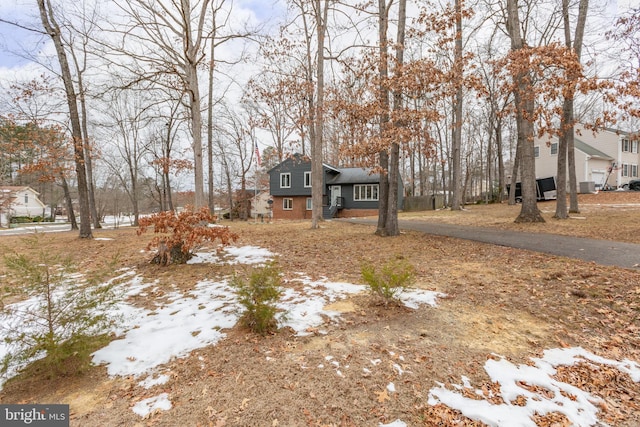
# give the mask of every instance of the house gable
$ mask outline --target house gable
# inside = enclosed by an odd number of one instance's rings
[[[270,178],[270,192],[272,196],[311,196],[311,186],[305,186],[305,172],[311,172],[311,164],[310,160],[300,155],[295,155],[288,158],[268,171]]]
[[[26,186],[22,187],[16,186],[2,186],[0,190],[3,194],[2,199],[4,200],[3,205],[8,205],[8,209],[13,216],[35,216],[42,215],[47,207],[40,200],[38,197],[39,193],[31,188]]]

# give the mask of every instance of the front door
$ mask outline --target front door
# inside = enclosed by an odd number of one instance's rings
[[[341,197],[341,186],[339,185],[334,185],[332,186],[331,187],[331,206],[336,206],[338,203],[338,198]]]

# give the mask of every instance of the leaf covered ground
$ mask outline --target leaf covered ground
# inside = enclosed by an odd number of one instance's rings
[[[480,399],[477,390],[500,404],[500,385],[491,381],[484,368],[486,361],[500,357],[517,365],[527,364],[548,349],[580,346],[594,354],[614,360],[640,361],[640,271],[607,267],[538,253],[410,232],[391,238],[375,237],[372,227],[331,221],[312,231],[308,222],[228,223],[240,236],[239,245],[255,245],[276,253],[278,262],[288,279],[304,274],[314,279],[361,283],[360,267],[364,261],[380,266],[393,257],[402,256],[417,268],[417,287],[444,293],[436,308],[425,306],[413,310],[402,306],[385,307],[365,293],[335,302],[331,308],[342,313],[338,322],[327,319],[325,324],[301,338],[287,328],[265,338],[235,327],[218,344],[193,351],[188,357],[172,359],[164,368],[171,375],[168,382],[146,389],[133,377],[109,377],[105,366],[96,366],[81,375],[50,377],[36,370],[6,383],[0,394],[1,403],[70,403],[73,425],[128,426],[210,426],[377,426],[399,419],[411,426],[483,425],[442,404],[429,405],[429,391],[440,383],[453,391],[465,376],[473,387],[460,390],[470,398]],[[471,206],[462,212],[442,211],[401,215],[409,218],[585,236],[640,243],[640,193],[616,192],[581,197],[581,213],[566,221],[553,220],[554,203],[539,204],[548,223],[530,225],[512,224],[520,207],[507,205]],[[152,254],[144,250],[149,236],[136,236],[134,229],[124,228],[117,230],[97,230],[93,241],[78,240],[76,233],[56,233],[49,243],[51,249],[71,253],[83,272],[94,269],[105,259],[119,253],[121,268],[131,268],[158,285],[157,291],[135,299],[136,305],[153,307],[173,286],[186,291],[205,278],[226,277],[243,267],[236,265],[199,264],[162,267],[149,264]],[[613,366],[585,363],[557,369],[556,378],[596,395],[599,420],[614,426],[640,426],[640,384]],[[138,402],[164,393],[171,397],[172,409],[157,411],[143,418],[131,410]],[[569,426],[567,418],[559,412],[534,417],[537,426]],[[0,245],[6,248],[20,248],[21,237],[1,236]],[[3,285],[4,304],[12,302],[10,282]],[[522,389],[535,389],[536,385],[524,384]]]

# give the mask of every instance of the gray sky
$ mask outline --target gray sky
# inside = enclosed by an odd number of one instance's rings
[[[0,22],[0,76],[9,69],[14,69],[26,66],[30,61],[24,58],[27,52],[34,53],[43,48],[43,44],[50,44],[49,40],[33,32]],[[26,27],[41,28],[36,0],[0,0],[0,17],[5,20],[16,22]],[[283,6],[279,0],[234,0],[234,9],[248,9],[254,13],[257,20],[261,22],[270,22],[283,13]]]

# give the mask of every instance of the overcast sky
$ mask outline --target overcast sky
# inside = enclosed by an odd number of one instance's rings
[[[0,22],[0,80],[4,73],[11,69],[19,69],[28,65],[30,61],[24,57],[43,49],[42,43],[51,44],[50,40],[44,38],[39,34]],[[16,22],[26,27],[41,27],[36,0],[0,0],[0,18],[9,21]],[[272,22],[280,16],[284,11],[281,0],[234,0],[234,9],[248,9],[252,11],[259,22]],[[103,2],[102,7],[109,4]]]

